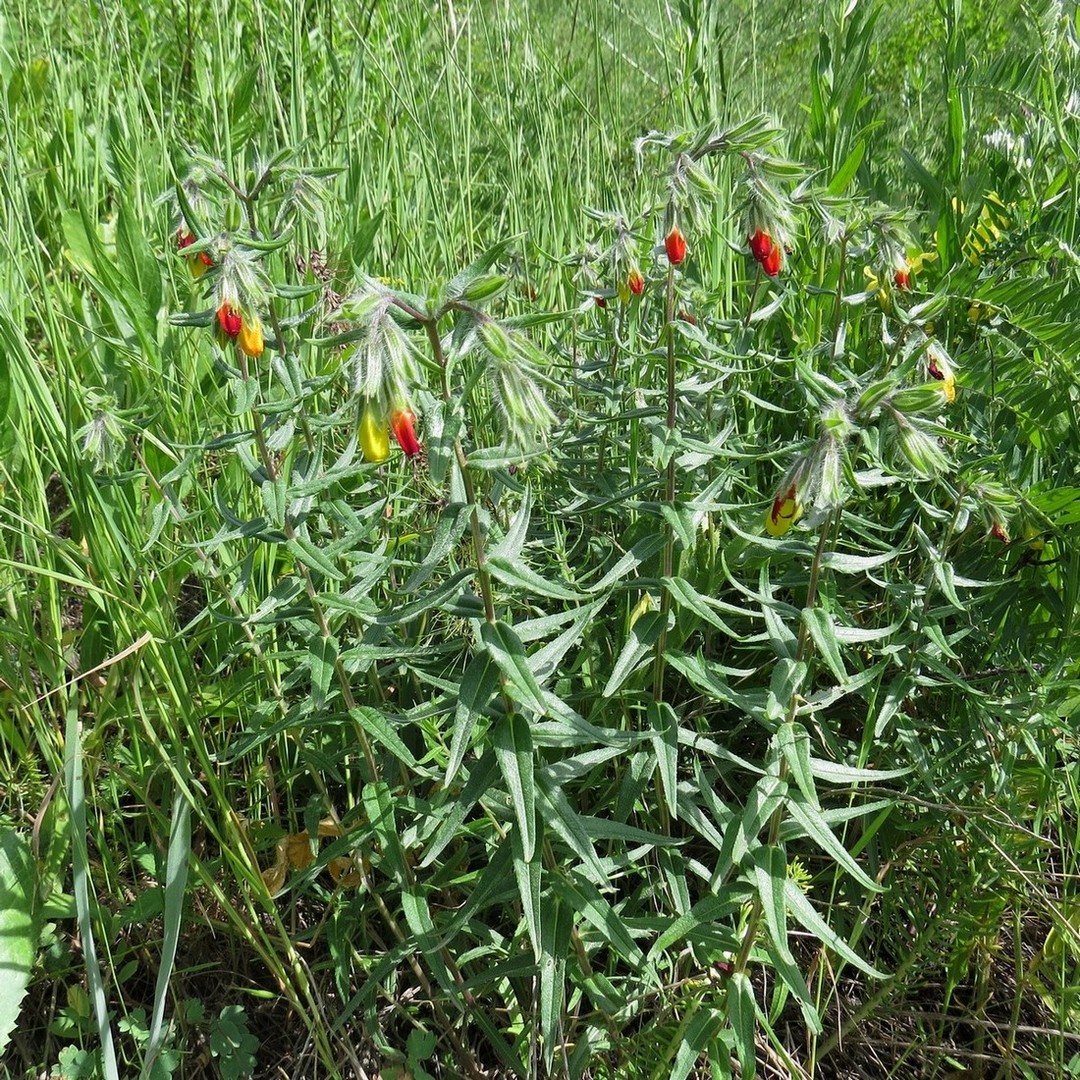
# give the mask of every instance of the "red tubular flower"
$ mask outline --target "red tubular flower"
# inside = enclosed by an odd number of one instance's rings
[[[767,275],[771,277],[777,277],[781,271],[783,253],[782,248],[778,245],[774,245],[766,257],[761,262],[762,268]]]
[[[677,226],[673,226],[665,239],[665,248],[668,258],[672,265],[678,266],[684,261],[687,251],[687,246],[685,238]]]
[[[607,307],[607,301],[605,297],[600,295],[594,297],[596,306],[602,309]]]
[[[897,288],[905,291],[910,288],[910,274],[908,269],[897,269],[894,275],[894,281]]]
[[[990,531],[990,535],[995,539],[1003,543],[1009,543],[1009,535],[1004,525],[1000,522],[995,521]]]
[[[237,338],[243,326],[243,321],[240,312],[231,304],[227,302],[222,304],[217,313],[217,320],[222,331],[231,338]]]
[[[632,294],[639,296],[643,293],[645,283],[643,276],[638,268],[634,267],[630,271],[627,278],[627,286]]]
[[[774,249],[771,234],[759,228],[748,240],[749,246],[754,259],[763,265]]]
[[[410,408],[396,409],[390,415],[390,426],[397,442],[407,457],[413,457],[421,452],[421,445],[415,433],[415,415]]]
[[[178,250],[182,250],[194,243],[195,239],[194,235],[188,231],[180,229],[177,234],[177,246]]]

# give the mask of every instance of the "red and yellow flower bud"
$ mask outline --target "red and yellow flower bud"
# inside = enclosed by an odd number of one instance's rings
[[[952,403],[956,396],[956,376],[948,360],[944,355],[935,345],[931,344],[926,353],[927,372],[930,378],[939,382],[939,388],[946,404]]]
[[[249,357],[256,358],[262,355],[265,347],[263,326],[257,313],[249,316],[243,316],[241,328],[237,338],[238,345],[243,353]]]
[[[369,401],[365,405],[361,415],[358,436],[364,458],[370,463],[384,462],[389,455],[389,434],[385,415]]]
[[[197,280],[210,268],[214,265],[213,260],[207,252],[203,251],[187,257],[188,264],[193,277]],[[177,247],[180,252],[195,243],[195,237],[191,232],[181,228],[177,234]]]
[[[644,290],[645,282],[642,273],[637,267],[633,267],[629,272],[626,283],[629,290],[634,296],[640,296]]]
[[[415,433],[415,427],[416,417],[412,410],[407,408],[400,408],[393,411],[390,417],[390,426],[396,440],[407,457],[413,457],[421,452],[421,445]]]
[[[687,246],[685,238],[678,226],[673,226],[665,239],[665,248],[668,259],[672,265],[677,266],[683,262],[687,253]]]
[[[791,483],[787,488],[777,494],[765,518],[765,529],[770,536],[779,537],[787,532],[802,514],[802,507],[799,499],[797,486]]]
[[[910,289],[910,272],[906,267],[895,270],[894,279],[896,287],[901,290],[906,291]]]
[[[233,304],[226,300],[217,311],[217,321],[222,332],[229,337],[235,339],[239,336],[243,326],[243,320],[241,314]]]

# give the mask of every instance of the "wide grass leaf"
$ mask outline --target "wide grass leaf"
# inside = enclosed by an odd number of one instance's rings
[[[5,829],[0,834],[0,970],[4,974],[0,981],[0,1054],[4,1052],[14,1028],[29,981],[37,946],[38,934],[34,910],[34,869],[29,843],[22,834],[11,829]]]

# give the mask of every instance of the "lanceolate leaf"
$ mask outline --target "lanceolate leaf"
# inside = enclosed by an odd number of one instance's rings
[[[494,624],[485,623],[481,630],[481,636],[493,660],[506,678],[507,689],[519,703],[534,710],[541,716],[547,713],[548,709],[543,692],[531,670],[523,645],[511,628],[504,623],[499,622]]]
[[[610,697],[618,691],[634,671],[650,654],[668,618],[667,613],[655,612],[647,612],[639,618],[633,627],[615,663],[603,693],[604,697]]]
[[[887,978],[883,973],[874,968],[860,957],[832,930],[813,907],[810,901],[795,882],[789,879],[785,883],[785,891],[788,911],[802,926],[843,959],[871,977],[879,979]]]
[[[807,802],[801,792],[790,790],[786,805],[787,812],[802,826],[808,836],[812,839],[865,888],[875,892],[883,891],[881,886],[866,875],[829,828],[822,815],[820,808]]]
[[[740,971],[732,974],[729,980],[727,997],[729,1018],[735,1035],[736,1050],[740,1065],[742,1080],[751,1080],[756,1074],[756,1058],[755,1043],[756,1017],[753,987],[746,973]]]
[[[531,855],[526,855],[521,829],[514,831],[511,837],[514,872],[526,925],[535,960],[540,961],[542,953],[542,937],[544,921],[541,912],[541,883],[542,869],[534,839],[534,849]]]
[[[666,702],[649,702],[647,710],[648,721],[653,732],[652,742],[658,765],[662,786],[669,812],[673,818],[678,818],[677,782],[678,760],[678,718],[670,704]]]
[[[557,1075],[553,1067],[556,1053],[560,1048],[560,1025],[565,995],[565,979],[567,958],[570,948],[573,925],[573,912],[560,899],[554,898],[541,925],[540,978],[540,1025],[546,1075]]]
[[[499,686],[499,668],[490,654],[485,651],[475,655],[462,676],[456,709],[448,763],[444,783],[450,785],[464,757],[477,721],[489,706]]]
[[[522,845],[522,858],[527,862],[532,861],[536,840],[536,796],[532,739],[528,723],[520,713],[514,713],[499,722],[494,731],[493,742],[496,757],[508,789]]]
[[[619,956],[654,985],[659,985],[658,976],[630,935],[622,919],[596,887],[571,872],[567,877],[556,876],[552,878],[553,886],[565,903],[590,925],[612,949]]]

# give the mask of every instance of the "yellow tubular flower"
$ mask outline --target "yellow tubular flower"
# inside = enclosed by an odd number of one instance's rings
[[[359,427],[359,439],[364,458],[370,463],[379,463],[386,460],[390,452],[389,432],[386,420],[369,402],[364,405]]]
[[[258,315],[245,315],[237,339],[239,347],[248,357],[257,358],[263,353],[265,345],[264,340],[263,326]]]

